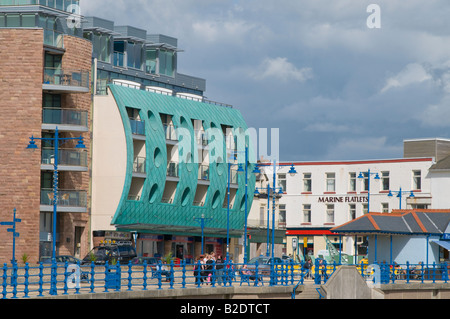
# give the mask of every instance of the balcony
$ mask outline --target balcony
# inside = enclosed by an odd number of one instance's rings
[[[132,119],[130,117],[129,121],[130,120],[131,131],[133,135],[136,135],[145,136],[145,121]]]
[[[44,68],[43,90],[50,91],[55,91],[61,93],[89,93],[89,71],[77,70],[72,70],[56,68]]]
[[[167,166],[167,177],[171,177],[178,178],[179,176],[179,164],[174,162],[169,162]]]
[[[42,129],[49,130],[55,130],[57,126],[59,131],[65,131],[88,132],[88,112],[74,109],[43,108],[43,112]]]
[[[164,129],[166,141],[169,141],[174,142],[178,141],[175,127],[172,125],[168,124],[164,124]]]
[[[73,149],[60,149],[58,152],[58,171],[88,171],[88,164],[87,153],[85,150]],[[43,148],[41,156],[41,170],[53,170],[54,164],[54,149],[50,148]]]
[[[137,157],[134,159],[133,166],[133,175],[137,175],[138,177],[142,175],[142,177],[146,177],[146,158],[144,157]]]
[[[198,180],[205,181],[209,181],[209,165],[199,165],[198,176]]]
[[[58,190],[57,201],[57,212],[68,212],[83,213],[87,212],[87,191],[71,190]],[[40,210],[42,212],[53,212],[53,189],[41,189]]]
[[[59,49],[64,49],[64,34],[60,32],[58,32],[54,30],[48,29],[44,29],[44,45]]]

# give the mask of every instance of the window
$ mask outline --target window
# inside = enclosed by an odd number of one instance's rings
[[[385,172],[387,171],[381,173],[382,190],[387,191],[390,189],[389,180],[389,172]]]
[[[349,175],[349,191],[352,192],[356,192],[356,173],[354,172],[350,172]]]
[[[335,192],[335,173],[326,173],[326,191],[329,192]]]
[[[265,218],[266,212],[265,205],[261,205],[260,208],[260,213],[259,224],[260,226],[264,226],[265,224]]]
[[[159,73],[165,75],[169,76],[173,76],[174,74],[175,57],[175,53],[174,51],[164,50],[160,50],[159,53]]]
[[[349,212],[350,220],[352,220],[356,218],[356,205],[354,204],[349,204]]]
[[[157,72],[157,50],[153,49],[150,49],[146,51],[146,73],[152,74],[156,74]]]
[[[389,204],[387,203],[383,203],[381,204],[382,206],[382,213],[388,213],[389,211]]]
[[[416,190],[420,190],[421,188],[421,171],[419,170],[414,170],[413,173],[413,189]]]
[[[368,204],[363,204],[363,214],[367,214],[368,212]]]
[[[326,223],[334,223],[334,204],[328,204],[326,210]]]
[[[286,205],[284,204],[280,204],[279,207],[279,215],[278,219],[279,223],[279,227],[285,227],[286,225]]]
[[[311,223],[311,205],[309,204],[303,204],[303,223]]]
[[[311,173],[304,173],[303,176],[303,191],[306,192],[312,192],[312,186]]]
[[[281,188],[284,194],[286,191],[286,174],[278,174],[278,187],[282,187]]]

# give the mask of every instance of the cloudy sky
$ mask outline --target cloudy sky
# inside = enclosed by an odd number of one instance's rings
[[[129,25],[178,38],[178,46],[185,51],[179,54],[178,72],[207,79],[206,98],[232,105],[241,111],[250,128],[279,129],[279,152],[281,161],[302,160],[310,161],[397,158],[403,155],[403,140],[414,138],[450,137],[450,1],[443,0],[220,0],[81,0],[82,14],[88,16],[92,15],[112,20],[118,25]],[[370,4],[376,4],[380,10],[373,11]]]

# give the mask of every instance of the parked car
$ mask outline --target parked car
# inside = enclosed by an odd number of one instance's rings
[[[144,262],[146,262],[148,266],[153,266],[158,264],[158,259],[155,257],[134,257],[131,261],[132,265],[144,265]]]
[[[84,264],[89,264],[93,261],[96,264],[105,264],[106,260],[110,264],[117,262],[123,265],[128,263],[131,260],[137,256],[135,249],[131,244],[127,242],[123,243],[119,242],[120,243],[110,243],[98,246],[93,248],[83,259]]]
[[[272,267],[272,257],[262,256],[258,256],[260,257],[255,257],[250,260],[247,267],[253,274],[256,272],[256,262],[258,263],[258,267],[257,268],[258,274],[265,275],[270,275],[270,274]],[[274,257],[274,263],[275,267],[279,267],[283,264],[283,260],[282,259],[278,257]]]
[[[65,265],[66,261],[69,264],[82,264],[82,260],[72,256],[68,255],[61,255],[55,257],[55,260],[58,265]],[[46,258],[42,260],[41,259],[42,264],[52,264],[52,258]]]

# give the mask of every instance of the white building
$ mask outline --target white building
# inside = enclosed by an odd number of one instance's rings
[[[340,238],[339,234],[333,234],[330,229],[348,222],[368,212],[383,212],[388,213],[396,209],[420,208],[443,209],[450,207],[450,197],[445,195],[450,186],[450,149],[450,140],[442,139],[404,140],[404,158],[394,159],[343,161],[292,162],[298,174],[293,175],[289,174],[291,162],[277,163],[276,186],[283,188],[283,196],[276,201],[276,220],[285,222],[286,235],[283,253],[295,256],[307,253],[316,256],[320,250],[326,250],[326,238],[338,249],[342,244],[342,252],[354,256],[355,245],[353,237]],[[255,200],[248,220],[264,215],[260,212],[266,209],[267,200]],[[361,257],[366,253],[365,238],[359,237],[357,241],[358,253]],[[270,184],[274,185],[272,174],[267,174]],[[292,242],[298,243],[297,250],[293,248]]]

